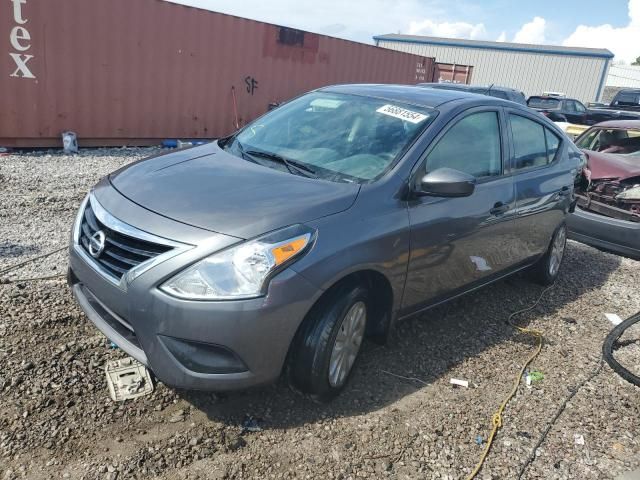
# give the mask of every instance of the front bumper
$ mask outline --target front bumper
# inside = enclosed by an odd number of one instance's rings
[[[150,368],[158,379],[171,387],[201,390],[226,390],[239,389],[274,381],[280,374],[292,340],[299,325],[319,291],[289,268],[273,279],[266,297],[242,301],[211,302],[187,301],[170,297],[153,286],[149,288],[131,284],[126,292],[117,291],[72,251],[69,278],[73,293],[83,311],[99,330],[128,354]]]
[[[567,223],[569,230],[569,238],[608,251],[635,259],[640,261],[640,222],[633,222],[612,218],[585,210],[577,206],[574,212],[567,217]]]
[[[81,308],[96,327],[125,352],[147,366],[160,381],[175,388],[218,391],[240,389],[273,381],[280,375],[292,340],[305,315],[322,292],[290,268],[286,269],[271,279],[267,295],[261,298],[227,301],[189,301],[170,296],[157,288],[165,280],[195,261],[209,254],[230,242],[237,242],[212,233],[205,241],[193,248],[181,250],[135,275],[124,275],[120,282],[115,282],[107,276],[73,239],[69,251],[70,262],[68,280],[73,293]]]

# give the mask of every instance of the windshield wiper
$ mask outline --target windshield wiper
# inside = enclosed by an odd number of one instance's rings
[[[273,161],[284,164],[291,173],[298,173],[311,178],[318,178],[316,172],[311,168],[306,165],[284,157],[275,153],[262,151],[252,150],[245,151],[241,150],[242,153],[246,155],[266,158]]]

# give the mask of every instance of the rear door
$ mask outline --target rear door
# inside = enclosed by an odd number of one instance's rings
[[[512,178],[504,173],[504,164],[508,156],[508,140],[503,112],[501,107],[469,109],[453,119],[428,148],[411,178],[415,189],[424,174],[446,166],[474,175],[478,181],[472,196],[460,198],[444,198],[425,196],[415,198],[408,203],[410,226],[411,249],[403,305],[405,312],[416,310],[435,299],[447,297],[475,282],[481,283],[514,263],[513,224],[515,192]]]
[[[537,256],[546,251],[553,233],[563,220],[572,192],[575,173],[571,173],[572,166],[569,161],[562,162],[562,152],[567,148],[562,142],[567,141],[534,117],[523,111],[507,110],[507,118],[513,149],[510,162],[510,171],[514,179],[516,199],[515,212],[515,232],[521,260],[525,261]]]

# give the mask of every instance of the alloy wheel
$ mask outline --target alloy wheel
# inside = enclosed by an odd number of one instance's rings
[[[549,274],[554,277],[557,274],[561,264],[564,253],[566,242],[566,228],[563,224],[557,232],[553,241],[550,254],[549,263]]]
[[[366,304],[362,301],[358,301],[352,305],[343,318],[337,334],[331,354],[329,365],[329,382],[332,387],[340,387],[345,381],[354,363],[358,353],[364,336],[366,323]]]

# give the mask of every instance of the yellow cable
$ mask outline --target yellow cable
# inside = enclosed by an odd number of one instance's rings
[[[508,318],[507,323],[520,332],[534,337],[537,341],[537,346],[534,352],[528,358],[520,370],[514,381],[513,387],[496,412],[492,415],[492,423],[493,427],[487,441],[487,444],[479,461],[472,472],[468,475],[467,480],[472,480],[480,471],[487,457],[497,432],[502,426],[502,415],[508,403],[516,393],[520,384],[521,379],[527,367],[536,357],[541,352],[543,341],[543,333],[538,330],[521,327],[512,323],[512,317],[531,310],[537,306],[543,295],[552,287],[547,287],[540,295],[536,301],[532,306],[512,313]]]

